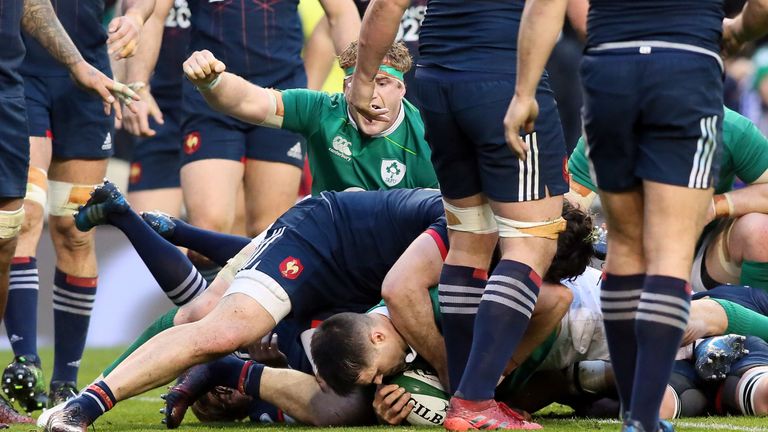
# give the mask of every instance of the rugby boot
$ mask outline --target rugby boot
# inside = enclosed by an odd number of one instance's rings
[[[121,213],[129,210],[129,205],[127,201],[115,184],[105,180],[103,184],[97,187],[91,192],[91,196],[85,205],[81,206],[74,215],[76,228],[83,232],[87,232],[96,226],[108,223],[108,215],[111,213]]]
[[[89,425],[89,420],[84,414],[80,405],[78,404],[70,404],[70,405],[52,414],[49,418],[45,427],[45,431],[50,432],[86,432]]]
[[[40,362],[37,356],[31,355],[29,356],[18,356],[4,369],[2,377],[2,391],[9,398],[11,402],[17,402],[22,409],[28,412],[40,410],[46,407],[47,399],[42,369],[40,367]]]
[[[9,402],[4,399],[5,398],[0,397],[0,428],[9,427],[6,425],[13,424],[33,424],[35,420],[30,417],[21,414],[14,409]]]
[[[48,401],[48,407],[51,408],[68,401],[77,396],[78,392],[75,382],[61,381],[51,381],[50,390]]]
[[[640,422],[631,420],[625,422],[622,428],[622,432],[646,432],[646,431]],[[673,432],[675,431],[674,427],[671,422],[664,420],[660,420],[658,429],[654,432]]]
[[[523,416],[509,408],[503,403],[492,400],[482,401],[469,401],[452,396],[444,424],[445,430],[460,432],[479,429],[502,429],[535,430],[542,428],[539,424],[525,420]]]
[[[215,387],[215,383],[210,372],[208,364],[201,364],[193,367],[188,370],[178,378],[177,384],[170,388],[168,393],[160,396],[165,402],[165,407],[159,411],[165,416],[162,421],[168,429],[174,429],[179,427],[183,420],[187,410],[192,405],[201,397]]]
[[[156,232],[166,239],[172,236],[176,227],[176,224],[174,218],[164,213],[157,211],[151,211],[149,212],[142,212],[141,216],[147,225],[148,225]]]
[[[731,368],[732,364],[739,360],[749,352],[745,347],[746,337],[740,335],[731,334],[708,338],[697,345],[694,350],[695,369],[700,378],[708,381],[721,379],[725,379]]]

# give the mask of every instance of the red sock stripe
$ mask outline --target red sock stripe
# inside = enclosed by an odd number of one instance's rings
[[[28,257],[16,257],[12,258],[11,263],[11,264],[15,265],[16,264],[26,264],[31,262],[31,257],[27,256]]]
[[[536,287],[540,287],[542,283],[542,279],[536,271],[532,270],[531,270],[529,274],[529,278],[538,286]]]
[[[246,380],[251,366],[254,362],[250,360],[246,361],[241,370],[240,375],[238,380],[238,384],[237,388],[241,393],[246,394],[244,386],[245,386],[245,380]]]
[[[97,394],[97,395],[105,404],[107,410],[110,410],[114,405],[113,401],[109,396],[102,388],[95,384],[88,387],[88,391],[89,390]]]
[[[487,270],[475,268],[472,276],[473,278],[483,280],[488,280],[488,274]]]
[[[80,277],[74,276],[67,274],[65,279],[67,284],[73,285],[78,287],[89,288],[93,288],[97,287],[97,283],[98,277]]]

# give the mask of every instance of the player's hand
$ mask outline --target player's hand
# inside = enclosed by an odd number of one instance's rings
[[[121,103],[129,107],[130,111],[134,109],[131,105],[133,101],[137,101],[141,98],[127,86],[111,79],[91,65],[84,61],[80,61],[69,68],[73,80],[85,89],[99,94],[103,100],[105,114],[109,115],[114,107],[116,118],[122,119]]]
[[[371,121],[380,121],[389,122],[390,118],[387,115],[390,109],[376,107],[372,105],[375,83],[367,80],[355,80],[353,76],[347,85],[349,90],[346,94],[347,101],[354,109],[357,114]]]
[[[186,76],[197,88],[209,86],[226,70],[226,65],[222,62],[215,58],[213,54],[206,49],[201,51],[195,51],[183,64],[183,69]]]
[[[141,98],[141,100],[130,105],[135,110],[126,112],[123,119],[123,129],[133,135],[141,137],[150,137],[155,135],[157,132],[150,127],[149,120],[150,115],[154,119],[156,123],[162,125],[164,122],[162,113],[147,86],[143,86],[135,91]]]
[[[405,389],[395,384],[378,385],[373,402],[373,408],[378,418],[384,423],[391,425],[400,425],[407,417],[413,408],[414,404],[410,399],[412,395],[404,390]]]
[[[504,119],[505,135],[507,143],[510,148],[521,160],[525,160],[529,147],[520,135],[520,131],[523,130],[528,134],[534,132],[534,123],[538,115],[539,111],[538,103],[534,97],[521,97],[515,94],[510,104]]]
[[[725,18],[723,21],[722,35],[721,48],[722,56],[726,58],[736,55],[742,49],[744,42],[740,36],[741,22],[735,19]]]
[[[135,54],[143,24],[142,18],[129,12],[128,14],[114,18],[110,23],[108,27],[108,38],[107,42],[109,54],[117,60],[133,56]]]
[[[276,368],[287,368],[289,367],[287,358],[283,352],[281,352],[278,346],[278,336],[275,332],[262,338],[260,342],[257,342],[248,347],[248,349],[251,359],[266,366]]]

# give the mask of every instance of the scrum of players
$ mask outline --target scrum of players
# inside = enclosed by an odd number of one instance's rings
[[[190,408],[200,420],[291,421],[320,426],[428,422],[456,432],[474,429],[541,429],[529,414],[554,402],[571,406],[577,415],[622,418],[622,431],[672,431],[671,418],[709,414],[768,415],[768,251],[757,234],[768,227],[763,187],[768,177],[768,141],[747,119],[723,107],[722,59],[768,31],[768,0],[749,0],[736,18],[724,19],[722,0],[516,0],[511,2],[443,0],[320,0],[325,15],[304,47],[296,1],[127,0],[117,5],[118,15],[103,28],[105,2],[58,2],[55,10],[47,0],[0,0],[0,122],[0,296],[14,357],[2,376],[2,391],[28,413],[47,407],[37,424],[52,432],[83,431],[118,402],[177,379],[165,397],[164,424],[177,429]],[[174,307],[151,324],[127,351],[80,392],[76,380],[99,278],[92,229],[108,223],[124,233]],[[582,67],[584,136],[569,156],[545,64],[567,14],[577,27],[586,20],[586,49]],[[38,285],[36,252],[46,213],[56,254],[54,294],[55,359],[48,392],[37,351],[36,324]],[[113,142],[115,121],[136,138],[127,197],[104,177]],[[395,383],[404,370],[430,374],[444,407],[429,413],[420,394]],[[592,267],[597,232],[589,211],[597,194],[607,226],[607,252],[601,271]],[[336,56],[344,72],[342,93],[317,92]],[[33,422],[1,399],[0,420],[7,423]],[[311,196],[296,202],[306,159],[312,176]],[[736,176],[748,186],[733,190]]]

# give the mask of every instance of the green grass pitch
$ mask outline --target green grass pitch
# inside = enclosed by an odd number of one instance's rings
[[[159,397],[163,390],[158,389],[121,403],[113,410],[98,420],[91,429],[96,432],[123,431],[163,431],[166,427],[160,423],[161,416],[158,411],[163,406]],[[619,431],[618,421],[579,419],[568,418],[568,409],[553,405],[542,413],[537,414],[536,419],[544,426],[545,430],[554,432],[567,431]],[[721,418],[700,418],[682,419],[675,422],[678,431],[707,432],[718,430],[753,432],[768,431],[768,418],[751,418],[735,417]],[[80,374],[80,386],[88,382],[98,375],[105,366],[120,353],[121,349],[88,349],[84,357]],[[180,430],[200,431],[221,430],[228,432],[236,432],[257,429],[287,428],[281,425],[259,425],[244,423],[200,424],[190,412]],[[443,430],[429,427],[415,428],[406,426],[394,428],[383,427],[333,428],[341,432],[363,432],[393,429],[408,432],[415,430]],[[52,350],[48,349],[41,352],[45,369],[46,379],[50,377]],[[14,426],[9,430],[16,432],[36,430],[33,425]],[[316,428],[289,426],[291,432],[305,432]],[[3,352],[2,360],[11,361],[11,352]]]

